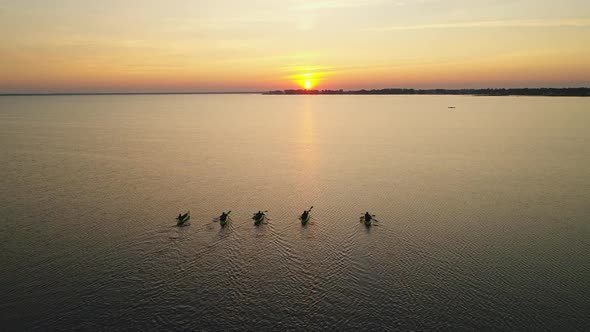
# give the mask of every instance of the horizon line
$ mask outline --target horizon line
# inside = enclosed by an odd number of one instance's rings
[[[261,94],[267,91],[230,91],[226,92],[220,91],[198,92],[196,91],[192,92],[180,91],[178,92],[59,92],[51,93],[53,92],[45,93],[0,93],[0,96],[73,96],[78,95],[82,96],[86,95],[90,96],[91,95],[186,95],[209,94]]]
[[[392,90],[436,91],[434,90],[451,91],[474,90],[521,90],[525,89],[536,90],[547,89],[556,90],[579,89],[590,89],[590,86],[579,86],[577,87],[497,87],[475,88],[406,88],[392,87],[388,88],[354,89],[347,90],[341,89],[275,89],[260,91],[184,91],[162,92],[74,92],[56,92],[34,93],[29,92],[17,93],[0,93],[0,96],[69,96],[116,95],[196,95],[219,94],[265,94],[269,92],[284,91],[335,91],[350,92],[369,91]]]

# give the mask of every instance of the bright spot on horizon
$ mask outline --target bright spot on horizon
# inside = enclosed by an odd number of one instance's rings
[[[307,73],[299,74],[291,76],[292,81],[295,83],[305,90],[309,90],[314,88],[318,83],[319,82],[320,74],[318,73]]]

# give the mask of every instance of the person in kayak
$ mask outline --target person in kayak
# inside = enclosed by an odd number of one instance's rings
[[[226,212],[222,212],[221,216],[218,218],[222,221],[225,221],[228,215]]]
[[[263,213],[259,210],[255,215],[255,219],[260,219],[262,217]]]
[[[179,213],[178,217],[176,218],[179,220],[183,219],[182,218],[182,214]]]
[[[367,222],[371,221],[372,217],[367,211],[364,216],[366,222],[367,220]]]
[[[302,219],[304,220],[307,219],[309,212],[310,211],[306,210],[302,213],[301,218]]]

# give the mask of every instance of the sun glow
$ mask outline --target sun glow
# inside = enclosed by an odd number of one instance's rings
[[[320,78],[320,74],[318,73],[303,73],[305,74],[301,74],[293,75],[290,77],[294,82],[295,83],[301,87],[307,90],[313,89],[318,83]]]

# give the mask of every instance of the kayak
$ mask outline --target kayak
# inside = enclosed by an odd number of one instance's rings
[[[231,213],[231,209],[228,213],[221,217],[220,218],[220,224],[222,227],[226,226],[229,218],[229,214]]]
[[[305,218],[303,213],[300,217],[302,225],[306,225],[307,224],[311,217],[310,212],[313,208],[313,206],[311,206],[309,210],[305,211],[307,212]]]
[[[305,218],[301,217],[300,217],[302,225],[306,225],[310,219],[311,215],[310,217],[310,213],[309,212]]]
[[[373,219],[372,217],[368,219],[363,216],[359,219],[361,219],[361,223],[362,222],[366,225],[364,226],[370,227],[372,225]]]
[[[178,227],[179,226],[180,226],[187,222],[190,218],[190,210],[184,214],[180,215],[181,216],[176,217]]]
[[[260,223],[265,219],[265,214],[261,214],[261,215],[258,219],[256,215],[255,215],[251,218],[254,220],[254,224],[257,226],[261,224]]]

